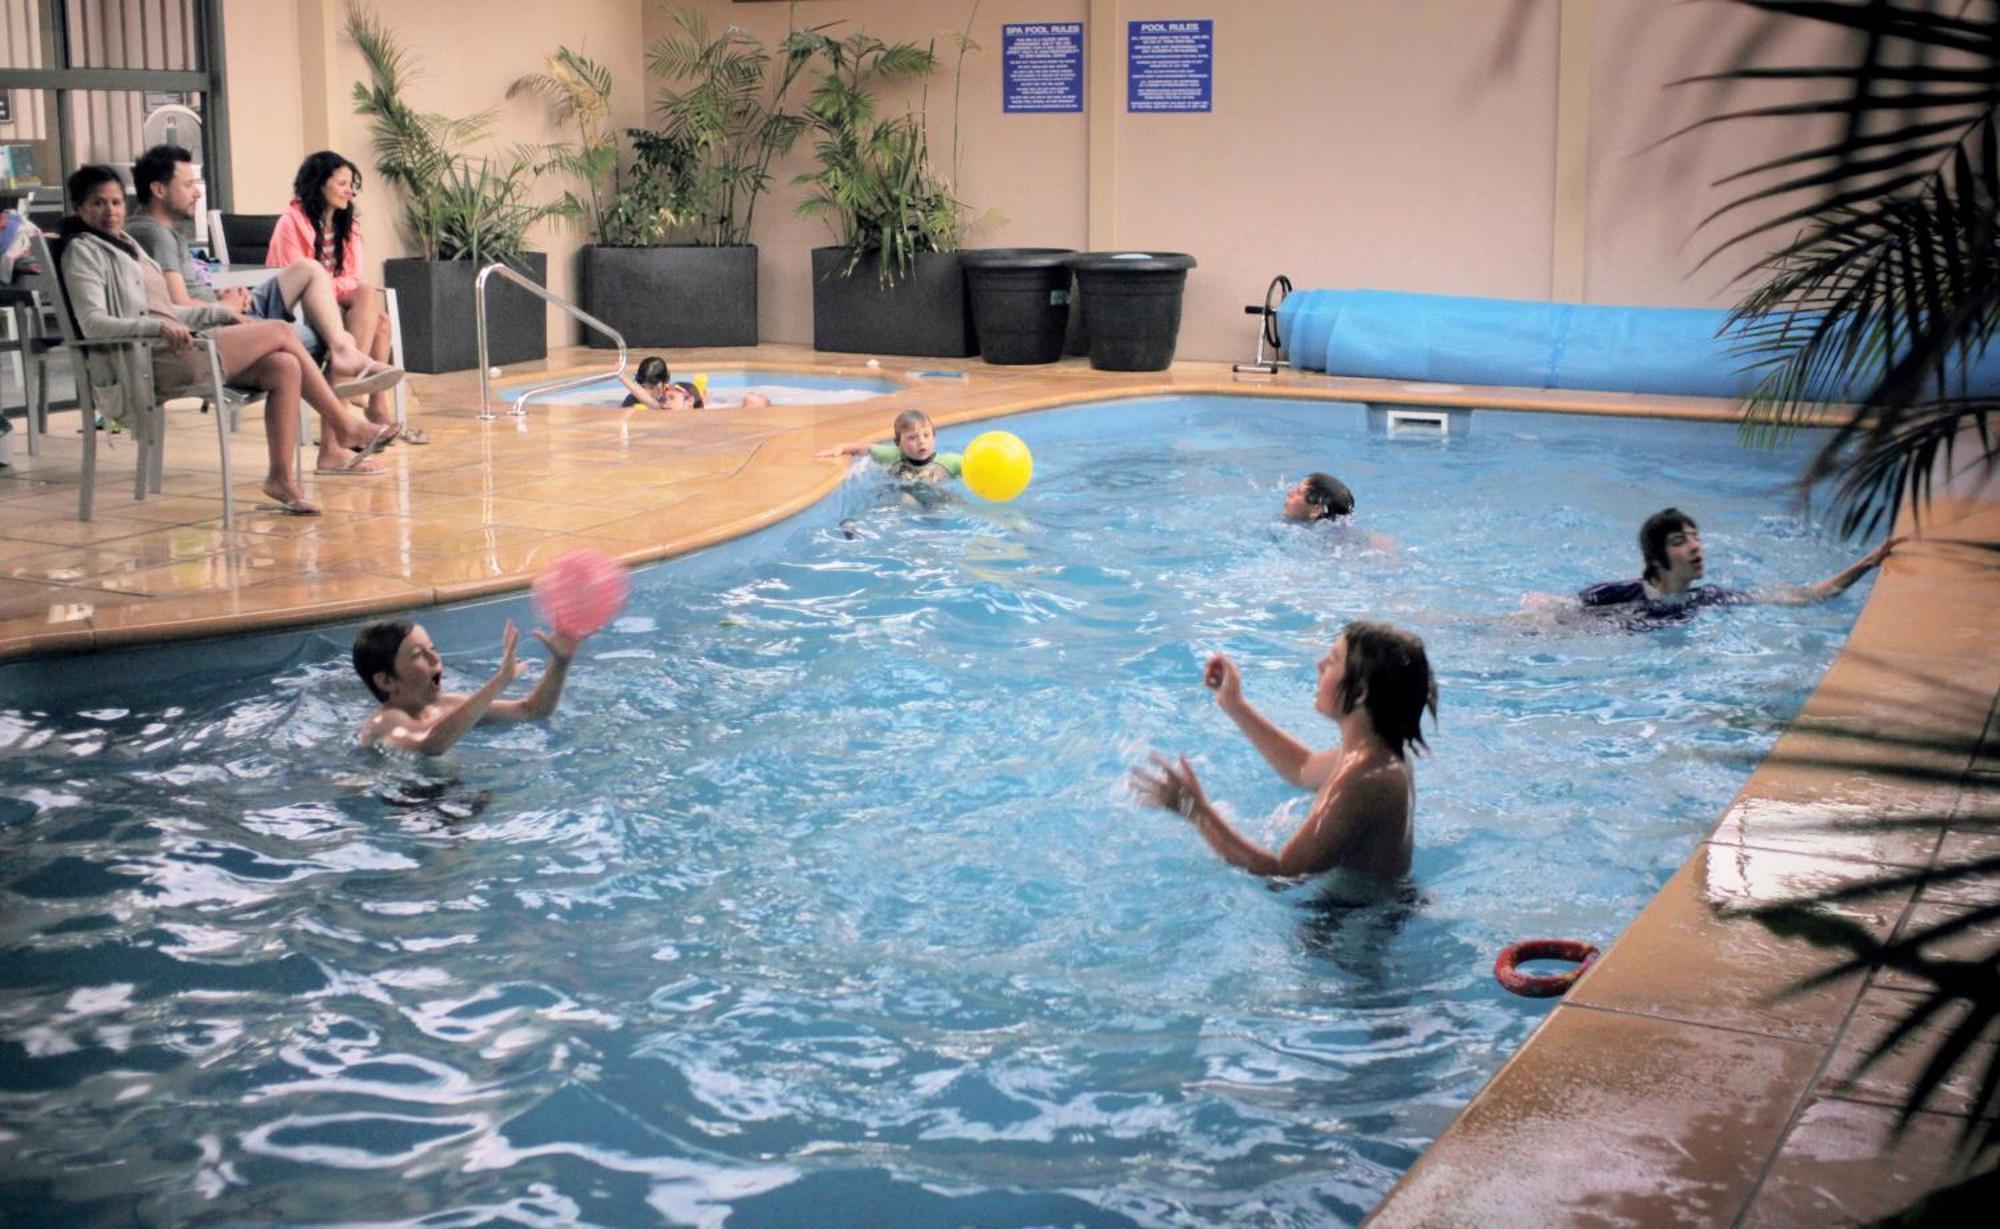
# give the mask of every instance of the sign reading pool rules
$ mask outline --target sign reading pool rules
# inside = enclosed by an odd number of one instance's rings
[[[1003,111],[1009,113],[1043,113],[1082,112],[1083,106],[1083,22],[1063,23],[1011,23],[1003,25]]]
[[[1136,20],[1128,22],[1127,112],[1212,112],[1213,58],[1213,19],[1192,20]]]

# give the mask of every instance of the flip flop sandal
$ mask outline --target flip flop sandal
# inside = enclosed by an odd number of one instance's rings
[[[278,512],[284,515],[306,517],[316,517],[322,515],[322,509],[302,499],[300,500],[270,501],[257,502],[254,506],[255,510]]]
[[[368,443],[360,447],[344,468],[347,471],[353,471],[363,462],[388,447],[401,433],[400,424],[390,424],[379,429]]]
[[[359,463],[368,460],[366,456],[356,456],[356,465],[331,468],[317,467],[312,471],[316,476],[331,477],[372,477],[381,476],[390,472],[387,468],[360,468]]]
[[[384,365],[379,367],[367,368],[332,385],[335,395],[342,399],[349,399],[384,391],[395,386],[406,377],[403,368]]]

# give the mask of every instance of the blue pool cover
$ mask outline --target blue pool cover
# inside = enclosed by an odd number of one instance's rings
[[[1729,313],[1721,309],[1628,307],[1419,294],[1376,290],[1309,290],[1287,295],[1278,310],[1280,336],[1294,366],[1338,375],[1522,387],[1582,389],[1738,398],[1754,390],[1759,373],[1744,370],[1747,360],[1722,331]],[[2000,392],[2000,347],[1990,347],[1973,366],[1968,384],[1975,393]]]

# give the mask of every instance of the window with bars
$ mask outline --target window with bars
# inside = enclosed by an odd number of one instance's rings
[[[160,142],[182,145],[194,153],[213,207],[225,208],[226,113],[223,103],[219,0],[0,0],[0,188],[11,187],[38,210],[60,208],[62,181],[69,171],[87,162],[107,163],[129,177],[130,164],[145,149]]]

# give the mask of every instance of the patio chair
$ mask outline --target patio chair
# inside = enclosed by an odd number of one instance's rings
[[[162,490],[165,414],[167,399],[200,396],[219,406],[239,405],[262,397],[226,386],[213,340],[197,334],[194,344],[206,354],[208,377],[190,388],[158,390],[153,383],[151,352],[168,344],[158,339],[90,339],[82,337],[60,273],[59,252],[52,250],[45,236],[35,236],[31,243],[47,275],[45,286],[61,336],[61,346],[72,354],[83,427],[82,475],[78,514],[81,521],[92,519],[97,438],[96,390],[84,355],[94,351],[110,355],[125,408],[125,421],[137,449],[134,489],[135,502]],[[234,528],[234,497],[227,412],[213,415],[217,430],[222,491],[224,528]]]

